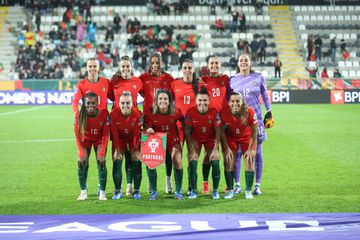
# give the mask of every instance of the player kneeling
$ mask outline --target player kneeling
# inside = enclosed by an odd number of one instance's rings
[[[142,123],[142,114],[137,108],[133,107],[133,100],[130,92],[124,92],[120,97],[119,104],[119,108],[114,108],[110,114],[111,120],[111,129],[115,150],[113,156],[113,178],[115,189],[112,199],[116,200],[122,197],[121,189],[122,177],[122,165],[125,154],[126,151],[130,151],[132,158],[132,174],[134,177],[134,190],[133,197],[137,200],[141,198],[140,191],[139,192],[141,181],[142,173],[139,148],[140,150],[140,134]]]
[[[107,200],[105,190],[106,187],[107,173],[105,162],[106,151],[108,143],[109,128],[109,116],[108,111],[104,109],[102,110],[98,108],[98,96],[92,92],[88,92],[83,100],[83,104],[80,111],[76,111],[74,129],[78,151],[78,178],[81,190],[80,195],[77,200],[87,200],[87,178],[89,166],[89,158],[92,146],[94,146],[97,161],[99,181],[98,183],[99,189],[99,200]]]
[[[224,199],[230,199],[234,197],[233,183],[234,175],[234,156],[236,156],[239,147],[241,148],[241,152],[244,153],[246,189],[245,195],[246,199],[252,199],[251,189],[254,181],[254,159],[256,151],[257,127],[258,121],[254,110],[247,105],[241,95],[237,93],[232,93],[230,97],[229,104],[230,108],[226,108],[221,111],[220,115],[224,129],[222,133],[223,149],[224,152],[225,174],[226,183],[229,190]]]
[[[189,108],[185,120],[185,132],[188,148],[189,175],[191,188],[192,190],[188,199],[193,199],[197,198],[197,161],[203,145],[205,148],[205,153],[210,159],[212,168],[213,190],[213,199],[219,199],[218,189],[220,178],[219,153],[218,148],[221,136],[221,119],[215,108],[209,108],[210,102],[210,97],[205,87],[202,87],[200,91],[196,95],[196,107]]]

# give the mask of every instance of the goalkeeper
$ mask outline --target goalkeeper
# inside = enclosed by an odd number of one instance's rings
[[[255,170],[256,182],[254,190],[254,195],[261,195],[260,187],[263,167],[262,143],[267,139],[265,128],[271,128],[274,124],[274,120],[272,112],[268,92],[267,94],[266,82],[261,73],[256,73],[251,70],[251,61],[249,55],[245,54],[239,55],[238,64],[239,72],[230,78],[230,92],[236,92],[242,95],[249,106],[254,109],[258,119],[258,127],[257,146],[255,158]],[[241,162],[236,159],[237,163],[235,163],[235,192],[241,192],[240,183],[240,167]],[[262,98],[267,112],[265,116],[263,120],[262,115],[260,99],[260,95]]]

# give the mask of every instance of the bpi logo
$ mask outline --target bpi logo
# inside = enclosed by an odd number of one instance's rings
[[[151,153],[156,153],[156,149],[159,148],[159,142],[155,139],[150,139],[152,140],[148,143],[148,147],[151,149]]]
[[[272,91],[272,102],[277,103],[289,103],[290,101],[290,92],[288,91]]]
[[[331,93],[331,104],[344,104],[344,91],[342,90],[332,90]]]
[[[345,91],[344,94],[344,102],[347,103],[360,103],[360,91]]]

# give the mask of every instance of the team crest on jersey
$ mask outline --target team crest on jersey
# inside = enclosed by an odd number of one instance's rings
[[[225,84],[224,81],[221,81],[221,85],[224,85]]]
[[[102,91],[105,92],[106,90],[105,86],[104,88],[103,86]]]
[[[257,84],[255,79],[253,82],[253,86],[256,86]]]
[[[209,120],[209,124],[212,124],[212,120]]]
[[[103,122],[100,122],[100,126],[104,125],[103,124]]]
[[[131,122],[131,125],[134,126],[135,125],[134,122]]]
[[[135,89],[138,87],[134,84],[133,87]]]
[[[165,86],[167,84],[165,80],[163,83]]]

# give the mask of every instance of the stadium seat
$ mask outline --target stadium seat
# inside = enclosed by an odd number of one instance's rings
[[[337,19],[337,16],[335,15],[331,15],[331,21],[335,21],[336,23]]]
[[[360,66],[359,61],[355,61],[353,62],[352,63],[353,67],[355,68],[359,68]]]
[[[360,70],[358,70],[356,74],[356,76],[360,78]]]
[[[344,21],[344,16],[342,15],[338,15],[337,17],[337,21]]]
[[[345,15],[344,18],[345,21],[351,21],[351,16],[349,15]]]
[[[334,72],[330,70],[328,72],[328,76],[331,78],[335,77],[334,76]]]
[[[315,6],[314,9],[315,12],[320,12],[321,10],[320,6]]]
[[[358,18],[358,16],[356,15],[352,15],[351,17],[351,21],[356,22],[357,22]]]
[[[310,20],[310,19],[309,15],[304,15],[303,17],[303,21],[309,22]]]
[[[349,77],[356,77],[356,71],[352,70],[350,71],[349,72]]]
[[[341,73],[342,77],[347,78],[349,77],[349,72],[347,71],[342,71]]]
[[[303,21],[303,16],[299,15],[296,16],[296,21],[301,22]]]
[[[346,40],[350,39],[350,35],[348,33],[344,33],[343,35],[343,39]]]
[[[294,9],[295,12],[301,12],[301,10],[300,6],[295,6]]]
[[[301,12],[307,12],[308,11],[307,6],[301,6]]]
[[[308,12],[314,12],[315,10],[314,11],[314,6],[308,6],[307,8]]]
[[[345,67],[345,62],[343,61],[339,61],[338,63],[338,67],[341,67],[339,68],[344,67]]]
[[[321,12],[326,13],[328,10],[327,6],[321,6]]]
[[[310,19],[312,22],[316,22],[317,20],[317,16],[316,15],[312,15],[311,14]]]
[[[322,15],[318,15],[317,17],[317,21],[321,21],[320,22],[324,21],[324,16]]]
[[[347,61],[346,60],[345,65],[347,68],[351,68],[352,66],[352,62],[351,61]]]
[[[317,63],[313,61],[309,61],[311,62],[308,62],[308,67],[312,68],[316,68],[317,67]]]
[[[329,22],[331,19],[329,15],[325,15],[324,17],[324,21]]]

